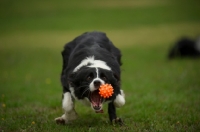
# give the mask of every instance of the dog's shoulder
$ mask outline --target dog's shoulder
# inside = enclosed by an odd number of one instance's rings
[[[65,62],[65,67],[69,66],[69,63],[71,66],[69,67],[74,67],[76,66],[82,61],[88,57],[90,57],[94,56],[96,58],[94,59],[105,61],[108,65],[112,66],[114,64],[116,68],[116,65],[121,65],[121,53],[119,49],[114,46],[114,45],[109,39],[106,35],[105,33],[101,32],[93,31],[95,32],[87,32],[77,37],[73,40],[65,45],[63,52],[62,50],[63,60],[64,64]]]

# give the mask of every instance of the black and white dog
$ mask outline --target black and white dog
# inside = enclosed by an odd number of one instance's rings
[[[98,113],[102,112],[103,108],[103,103],[108,101],[108,108],[109,118],[111,122],[115,121],[116,122],[121,122],[121,119],[117,117],[116,112],[116,107],[122,107],[125,103],[124,95],[123,90],[120,89],[120,77],[121,55],[120,50],[116,48],[113,44],[107,37],[105,33],[99,32],[87,32],[76,38],[72,41],[66,44],[62,53],[63,59],[63,66],[61,76],[61,81],[63,88],[63,92],[62,107],[65,112],[62,116],[55,119],[55,122],[65,124],[72,120],[76,119],[77,115],[74,108],[74,100],[78,100],[90,105],[94,111]],[[99,88],[101,84],[111,84],[114,90],[114,92],[112,96],[108,98],[104,99],[99,94]]]
[[[200,56],[200,37],[199,37],[195,40],[191,39],[187,37],[185,37],[180,39],[171,47],[171,48],[168,55],[168,58],[171,59],[180,57],[181,58],[187,57],[194,58],[199,58]]]

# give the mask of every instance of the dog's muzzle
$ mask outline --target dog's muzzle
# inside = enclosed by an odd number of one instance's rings
[[[96,91],[91,92],[90,96],[90,100],[92,108],[98,113],[102,113],[103,112],[102,109],[102,103],[104,99],[99,95],[99,90],[94,90]]]

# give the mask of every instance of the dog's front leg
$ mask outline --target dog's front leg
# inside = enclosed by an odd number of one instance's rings
[[[77,114],[74,108],[74,103],[72,99],[71,93],[69,92],[67,92],[63,94],[62,106],[65,112],[62,116],[55,119],[56,123],[61,124],[67,124],[69,121],[74,120],[77,118]]]
[[[116,110],[115,106],[113,102],[110,102],[108,105],[108,110],[109,118],[112,124],[115,125],[113,124],[118,124],[122,125],[123,123],[120,117],[119,119],[116,114]]]
[[[113,102],[109,103],[108,106],[108,110],[110,121],[113,123],[119,123],[121,126],[123,124],[122,120],[116,116],[116,107],[120,107],[124,105],[125,103],[125,95],[123,91],[124,90],[120,90],[120,92],[116,97]]]

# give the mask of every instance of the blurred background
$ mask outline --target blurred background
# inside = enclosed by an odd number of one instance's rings
[[[24,122],[17,118],[13,110],[19,115],[30,115],[30,113],[37,115],[39,110],[41,117],[46,118],[51,121],[57,116],[62,115],[61,102],[61,94],[62,90],[59,78],[61,70],[62,64],[61,52],[65,43],[69,42],[77,36],[88,31],[103,31],[117,47],[121,49],[123,56],[122,61],[124,65],[122,67],[122,87],[125,91],[126,95],[127,105],[118,111],[125,118],[128,124],[134,122],[142,127],[133,128],[139,130],[148,129],[142,122],[146,119],[151,117],[162,124],[163,119],[170,121],[164,125],[158,126],[153,130],[167,128],[171,124],[183,121],[178,127],[187,126],[189,131],[200,126],[194,123],[200,120],[199,113],[200,107],[195,104],[199,104],[200,97],[199,93],[200,83],[199,77],[200,73],[200,60],[179,59],[168,62],[167,58],[168,50],[178,39],[184,36],[194,39],[200,34],[200,2],[197,0],[102,0],[86,0],[82,1],[78,0],[36,0],[32,1],[22,0],[0,0],[0,77],[1,113],[2,119],[0,129],[12,130],[20,128],[24,130],[31,121],[41,122],[40,118],[33,117],[27,118],[28,122]],[[78,110],[83,115],[87,113],[88,109]],[[47,116],[43,117],[44,111],[52,111]],[[181,112],[180,116],[174,117],[168,115],[177,115]],[[166,112],[169,106],[171,108],[170,113]],[[183,117],[188,114],[188,121]],[[153,123],[149,119],[147,123]],[[183,107],[188,109],[184,112]],[[195,124],[192,128],[190,124]],[[159,115],[164,116],[162,119]]]
[[[122,46],[124,47],[136,45],[153,45],[166,43],[168,44],[175,39],[183,35],[187,35],[194,37],[199,34],[199,2],[196,0],[186,1],[188,0],[179,1],[181,0],[165,0],[161,1],[157,0],[127,0],[123,1],[117,0],[92,0],[80,1],[76,0],[72,1],[64,0],[55,1],[51,0],[42,0],[29,1],[21,0],[17,1],[9,0],[1,0],[1,19],[0,23],[1,25],[0,29],[1,33],[1,48],[12,47],[12,43],[15,42],[15,46],[51,47],[61,47],[67,42],[83,32],[97,30],[106,32],[111,39],[118,46]]]

